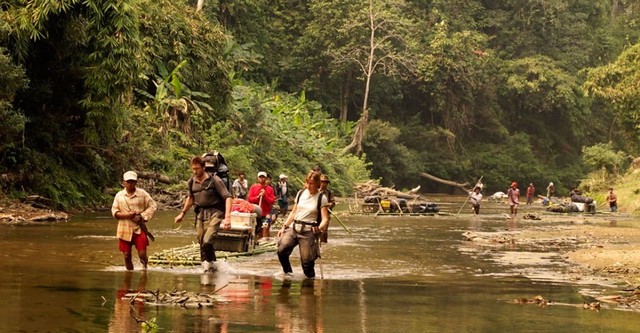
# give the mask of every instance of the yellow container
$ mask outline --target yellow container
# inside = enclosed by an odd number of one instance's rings
[[[386,210],[390,209],[391,205],[391,202],[388,200],[381,200],[380,203],[381,207],[385,210]]]

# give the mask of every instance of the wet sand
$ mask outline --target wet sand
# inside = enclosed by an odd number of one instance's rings
[[[552,214],[541,212],[536,214],[541,220],[527,221],[522,215],[513,220],[507,219],[504,230],[493,232],[466,231],[463,235],[466,241],[461,247],[462,252],[484,253],[500,266],[513,267],[512,272],[528,278],[574,284],[585,293],[602,302],[614,303],[633,311],[640,311],[640,218],[628,214],[603,212],[595,214]],[[595,285],[606,287],[596,292],[590,287]]]

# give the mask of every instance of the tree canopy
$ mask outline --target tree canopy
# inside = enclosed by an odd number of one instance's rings
[[[546,183],[553,180],[561,191],[574,186],[594,165],[599,145],[628,157],[638,155],[640,56],[640,3],[636,0],[503,1],[381,0],[264,1],[72,0],[12,1],[0,4],[0,137],[0,170],[3,192],[15,195],[33,192],[49,197],[64,208],[105,201],[104,188],[116,185],[122,171],[132,169],[161,172],[179,180],[188,177],[188,157],[215,149],[225,154],[233,171],[303,174],[315,165],[320,165],[340,194],[349,194],[353,182],[371,177],[401,189],[420,185],[427,191],[451,191],[419,177],[420,171],[461,182],[476,180],[481,174],[488,189],[503,190],[510,181]]]

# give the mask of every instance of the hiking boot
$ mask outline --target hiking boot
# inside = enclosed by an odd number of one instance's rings
[[[203,261],[202,264],[203,272],[206,273],[213,273],[216,271],[216,267],[214,262],[208,261]]]
[[[200,280],[201,285],[208,286],[214,285],[213,276],[209,274],[204,274],[202,275],[201,276],[201,282]]]

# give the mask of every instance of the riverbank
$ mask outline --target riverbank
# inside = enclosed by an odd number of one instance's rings
[[[6,224],[10,225],[23,224],[66,221],[69,217],[67,213],[34,206],[34,203],[27,200],[23,202],[17,200],[9,199],[3,196],[0,196],[0,224]]]
[[[505,267],[511,267],[513,272],[528,278],[564,282],[578,286],[595,285],[607,286],[604,290],[593,294],[593,290],[586,288],[585,292],[599,301],[612,303],[640,312],[640,223],[640,218],[632,214],[603,212],[594,215],[588,214],[538,214],[540,219],[532,222],[526,221],[521,217],[506,221],[503,230],[492,232],[467,231],[463,235],[466,241],[461,248],[463,252],[485,257]]]

